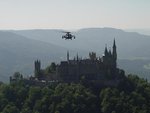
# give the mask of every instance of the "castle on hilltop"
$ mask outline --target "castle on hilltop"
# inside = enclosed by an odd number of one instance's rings
[[[105,83],[109,81],[109,80],[113,80],[112,82],[114,83],[114,80],[118,80],[117,79],[122,76],[119,75],[124,75],[124,71],[118,68],[117,67],[117,49],[115,41],[115,38],[114,40],[112,50],[110,49],[108,50],[106,45],[105,49],[104,54],[102,57],[97,57],[96,53],[94,52],[90,52],[89,54],[89,58],[84,59],[80,58],[79,57],[78,55],[72,59],[70,59],[69,54],[69,52],[67,52],[67,60],[65,61],[61,61],[60,64],[58,64],[52,63],[50,67],[49,67],[44,70],[41,69],[41,62],[38,60],[36,60],[34,64],[35,68],[34,73],[34,77],[30,77],[30,81],[36,81],[40,82],[41,81],[46,83],[54,81],[65,82],[78,82],[82,80],[83,79],[88,81],[92,81],[96,82],[97,81],[99,83],[105,81]]]

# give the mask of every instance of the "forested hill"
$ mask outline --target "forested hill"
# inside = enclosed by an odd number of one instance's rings
[[[22,82],[21,81],[14,84],[1,84],[0,87],[0,113],[149,113],[150,109],[150,82],[149,84],[146,80],[138,78],[137,76],[129,75],[128,77],[124,77],[118,86],[119,87],[114,87],[100,88],[96,89],[92,87],[89,85],[91,87],[88,87],[81,82],[82,83],[76,84],[72,83],[72,84],[61,83],[55,84],[49,86],[41,87],[43,88],[36,86],[31,86],[27,85]]]

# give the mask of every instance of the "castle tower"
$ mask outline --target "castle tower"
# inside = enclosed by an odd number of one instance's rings
[[[96,54],[95,52],[90,52],[89,55],[90,60],[94,60],[93,61],[97,59]]]
[[[41,64],[40,60],[38,60],[34,62],[35,70],[34,68],[34,73],[35,77],[39,78],[41,73]]]
[[[116,46],[115,40],[114,38],[113,47],[113,53],[112,54],[115,65],[116,68],[117,55]]]

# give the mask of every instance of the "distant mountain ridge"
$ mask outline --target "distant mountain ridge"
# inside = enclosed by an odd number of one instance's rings
[[[118,29],[110,28],[85,28],[87,29],[82,29],[75,32],[72,34],[75,34],[76,38],[76,40],[70,41],[62,40],[61,37],[64,34],[60,32],[60,30],[29,30],[13,31],[16,33],[29,38],[39,40],[41,41],[50,43],[68,48],[75,49],[80,49],[86,51],[95,51],[101,54],[103,53],[105,44],[107,44],[108,48],[111,47],[112,42],[114,39],[115,38],[116,40],[118,53],[120,58],[150,58],[150,44],[149,46],[150,40],[150,36],[143,35],[135,32],[126,32],[122,30]]]
[[[125,29],[125,31],[133,32],[137,32],[141,34],[148,35],[150,36],[150,28],[146,28],[144,29]]]

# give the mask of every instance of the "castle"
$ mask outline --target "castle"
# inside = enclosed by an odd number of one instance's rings
[[[30,77],[29,81],[37,81],[40,83],[41,81],[46,83],[51,82],[59,81],[60,82],[68,82],[66,83],[73,82],[78,82],[82,79],[89,81],[92,81],[100,83],[105,82],[106,84],[110,79],[113,84],[114,82],[114,80],[120,79],[118,78],[122,76],[120,75],[124,75],[124,71],[118,68],[117,67],[117,49],[115,41],[115,38],[114,40],[112,50],[112,52],[110,48],[108,51],[107,46],[105,48],[104,55],[101,57],[97,57],[95,52],[93,52],[89,53],[89,58],[83,59],[78,57],[78,53],[77,56],[73,58],[75,59],[70,59],[69,54],[69,52],[67,52],[67,60],[65,61],[61,61],[59,65],[58,63],[57,65],[54,63],[51,64],[50,68],[48,68],[48,72],[45,72],[46,69],[44,70],[41,69],[41,62],[38,60],[37,59],[34,63],[35,68],[34,73],[34,77]]]
[[[56,80],[66,82],[76,82],[80,81],[82,77],[83,77],[88,80],[102,80],[106,78],[108,79],[112,79],[117,77],[120,74],[121,70],[117,68],[117,53],[115,39],[114,40],[112,50],[112,51],[107,49],[107,47],[105,47],[104,55],[102,57],[98,57],[97,58],[96,53],[93,52],[89,53],[89,58],[83,59],[78,57],[78,53],[77,55],[74,59],[70,59],[69,56],[69,52],[67,52],[67,60],[65,61],[61,61],[60,64],[56,65],[56,68],[54,73],[52,73],[47,76],[43,75],[44,76],[40,76],[41,74],[39,70],[40,70],[40,61],[35,61],[35,75],[37,75],[39,80]]]

